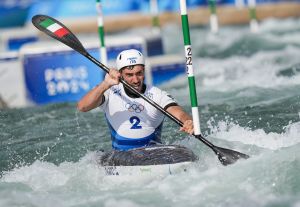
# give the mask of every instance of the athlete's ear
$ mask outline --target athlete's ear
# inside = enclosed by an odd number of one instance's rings
[[[121,70],[119,70],[120,75],[121,73],[121,79],[123,79],[123,72],[124,70],[122,68]]]

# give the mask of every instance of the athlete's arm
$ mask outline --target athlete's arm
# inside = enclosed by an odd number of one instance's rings
[[[180,106],[176,105],[175,106],[171,106],[167,108],[167,111],[170,113],[183,123],[183,127],[180,127],[180,131],[183,131],[189,134],[193,134],[194,131],[192,117],[181,108]]]
[[[106,74],[104,81],[95,87],[91,90],[79,101],[77,105],[77,109],[80,111],[85,112],[89,111],[99,106],[103,103],[104,99],[104,92],[110,88],[111,86],[119,84],[120,75],[119,71],[112,69],[111,69],[109,73],[110,74]]]

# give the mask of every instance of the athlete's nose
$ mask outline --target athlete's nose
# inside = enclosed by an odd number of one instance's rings
[[[132,82],[134,83],[138,83],[139,81],[138,77],[135,75],[132,77]]]

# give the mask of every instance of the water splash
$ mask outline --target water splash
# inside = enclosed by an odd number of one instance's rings
[[[259,129],[253,130],[247,127],[242,127],[235,123],[229,120],[220,121],[215,125],[213,117],[208,124],[210,129],[212,133],[211,135],[219,139],[223,139],[229,141],[237,141],[249,145],[254,145],[263,148],[274,150],[299,144],[300,142],[300,136],[299,138],[300,130],[300,122],[292,123],[284,127],[284,132],[280,133],[273,133],[275,132],[266,133],[263,129]]]

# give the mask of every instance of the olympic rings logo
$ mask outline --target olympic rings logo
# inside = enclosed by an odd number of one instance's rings
[[[136,103],[130,104],[132,103],[127,103],[125,106],[128,111],[133,112],[139,113],[143,111],[144,110],[144,106],[140,104],[134,104]]]

